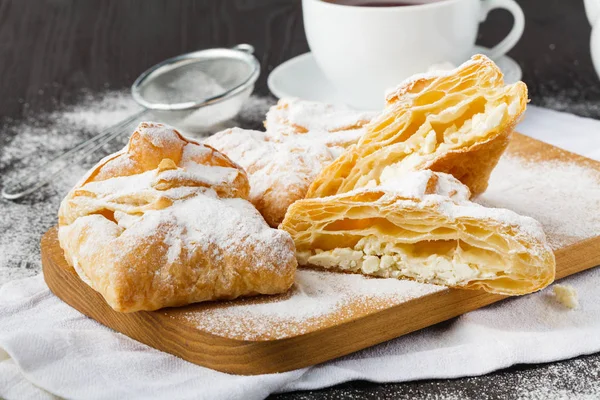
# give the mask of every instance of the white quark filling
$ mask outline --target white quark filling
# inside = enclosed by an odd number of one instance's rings
[[[518,98],[515,98],[508,106],[508,112],[510,116],[512,116],[516,115],[520,107],[520,103]]]
[[[420,281],[424,281],[454,286],[464,284],[476,280],[495,278],[505,270],[503,263],[500,258],[476,249],[464,249],[459,245],[448,251],[436,254],[419,254],[415,252],[414,245],[406,244],[385,243],[374,236],[367,236],[360,240],[354,248],[338,248],[326,251],[322,250],[297,252],[298,261],[302,265],[312,265],[328,269],[333,269],[391,278],[407,277]],[[479,269],[480,265],[486,265],[487,272]],[[431,250],[435,250],[434,244]]]
[[[517,98],[508,105],[502,103],[495,106],[485,105],[491,108],[485,112],[476,114],[466,121],[459,127],[452,125],[443,132],[443,142],[438,142],[438,134],[433,128],[432,124],[452,122],[452,119],[456,118],[455,112],[446,111],[436,116],[435,120],[425,122],[413,136],[424,139],[415,142],[410,139],[404,143],[406,156],[400,161],[384,168],[380,178],[381,182],[404,175],[409,172],[413,171],[428,161],[434,158],[436,153],[443,153],[461,146],[458,144],[468,142],[474,137],[483,137],[500,126],[506,115],[515,116],[520,106]],[[468,104],[457,104],[453,109],[462,109],[466,112]]]

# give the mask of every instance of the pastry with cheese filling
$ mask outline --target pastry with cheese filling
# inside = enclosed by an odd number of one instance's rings
[[[411,171],[427,169],[451,174],[470,188],[472,194],[477,195],[486,189],[489,176],[509,142],[510,135],[525,109],[527,101],[527,86],[521,82],[505,86],[501,71],[489,58],[478,54],[456,69],[412,77],[386,95],[386,108],[366,126],[366,132],[355,145],[350,146],[336,161],[321,171],[309,189],[307,198],[323,197],[346,192],[370,185],[379,185],[385,176],[399,176]]]
[[[398,179],[385,180],[378,186],[361,188],[327,197],[300,200],[290,207],[280,228],[290,233],[295,243],[299,265],[384,277],[407,279],[465,289],[483,289],[489,292],[507,295],[520,295],[539,290],[552,282],[555,274],[555,260],[540,224],[535,220],[504,209],[486,208],[469,201],[470,193],[468,188],[450,175],[426,170],[409,172]]]
[[[123,312],[150,310],[210,300],[228,299],[259,294],[273,294],[285,292],[293,283],[297,264],[294,254],[294,246],[289,234],[269,227],[258,212],[247,199],[249,194],[249,181],[243,169],[215,149],[185,138],[174,129],[156,123],[142,123],[133,134],[126,148],[100,161],[68,194],[61,204],[59,212],[59,241],[67,261],[87,284],[100,293],[113,309]]]

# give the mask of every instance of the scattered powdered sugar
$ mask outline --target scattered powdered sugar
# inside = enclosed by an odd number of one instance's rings
[[[538,81],[535,83],[538,91],[538,96],[532,98],[532,103],[538,106],[555,110],[567,112],[591,118],[600,118],[600,99],[592,94],[596,92],[594,85],[584,84],[577,82],[578,77],[566,78],[570,81],[579,85],[564,89],[557,81],[549,80],[545,77],[537,77]],[[574,74],[578,73],[573,71]]]
[[[100,97],[87,94],[80,104],[63,110],[47,114],[32,116],[18,125],[7,126],[3,134],[13,137],[12,141],[6,146],[0,154],[0,168],[4,169],[9,167],[13,170],[26,167],[44,164],[54,157],[73,147],[82,141],[136,113],[140,108],[127,94],[120,92],[109,92],[104,96]],[[124,144],[126,140],[121,140],[120,147]]]
[[[140,110],[139,106],[125,90],[98,94],[84,94],[77,105],[63,107],[55,112],[31,115],[19,122],[9,122],[2,127],[0,141],[0,187],[16,172],[43,165],[52,159],[105,129],[119,122]],[[106,145],[84,161],[61,172],[51,184],[46,186],[27,198],[14,202],[0,198],[0,237],[0,285],[11,280],[34,275],[41,271],[39,241],[43,234],[51,227],[57,223],[57,214],[60,202],[66,194],[86,172],[94,164],[104,156],[123,148],[134,127]],[[268,98],[251,97],[245,104],[238,116],[223,126],[243,126],[251,128],[261,127],[265,114],[274,101]]]
[[[518,380],[518,384],[513,384],[516,389],[516,398],[534,400],[560,400],[569,399],[592,400],[600,398],[600,360],[596,359],[578,359],[542,366],[519,372],[519,374],[512,374],[511,380]]]
[[[533,366],[523,365],[514,367],[510,370],[502,370],[483,375],[454,379],[425,380],[376,386],[376,393],[381,398],[392,399],[451,400],[465,400],[469,399],[486,400],[566,400],[570,399],[585,400],[596,400],[600,398],[600,355],[596,354],[558,362]],[[374,389],[371,385],[364,389],[361,385],[345,385],[329,389],[325,392],[321,391],[302,392],[296,397],[300,400],[312,400],[325,394],[327,398],[362,399]]]
[[[363,314],[367,305],[369,310],[397,305],[419,297],[445,290],[444,287],[394,279],[375,279],[353,274],[344,274],[302,269],[297,272],[295,284],[290,293],[275,297],[243,299],[216,307],[206,307],[196,311],[177,314],[173,318],[183,318],[198,327],[214,334],[246,340],[282,338],[302,334],[334,319],[341,323],[358,317]]]
[[[477,200],[484,205],[506,208],[538,219],[544,227],[554,249],[584,238],[594,236],[600,231],[598,175],[595,171],[580,165],[555,161],[550,162],[532,163],[511,155],[502,158],[491,179],[488,191]],[[70,148],[81,140],[111,125],[139,109],[126,93],[109,93],[101,97],[89,96],[78,106],[50,114],[38,116],[8,128],[8,134],[14,137],[0,152],[0,181],[14,168],[24,168],[33,163],[44,163],[55,154]],[[0,284],[8,280],[37,273],[40,269],[39,254],[39,237],[56,222],[56,214],[60,200],[84,173],[87,166],[79,166],[67,170],[63,177],[30,198],[18,203],[0,200],[0,230],[10,234],[0,235]],[[302,304],[306,307],[308,295],[297,288],[289,296],[285,304],[262,322],[255,332],[265,332],[274,323],[280,327],[283,321],[290,326],[298,328],[300,318],[317,324],[325,318],[343,317],[344,304],[357,304],[370,294],[353,295],[351,289],[342,293],[339,299],[324,301],[324,295],[315,287],[317,301],[311,310],[294,316]],[[187,316],[198,324],[211,325],[213,331],[225,334],[227,330],[239,332],[254,313],[252,304],[269,304],[277,300],[273,298],[260,301],[256,299],[241,300],[238,307],[231,308],[245,311],[248,317],[223,321],[227,314],[212,310],[204,322],[195,314]],[[260,127],[272,100],[252,97],[233,124],[254,128]],[[400,285],[415,285],[398,303],[418,294],[420,284],[392,281]],[[346,279],[364,282],[364,277],[336,274],[336,279],[343,285]],[[373,288],[374,295],[386,281],[378,280],[366,280]],[[323,275],[323,285],[334,285],[331,275]],[[121,142],[113,145],[114,151],[123,145],[128,135],[124,134]],[[300,271],[299,276],[306,274],[327,274],[326,272]],[[255,312],[265,314],[265,305]],[[286,309],[291,315],[285,316]]]
[[[246,102],[235,119],[235,123],[233,126],[243,127],[246,129],[257,129],[264,126],[265,116],[270,108],[274,105],[275,100],[270,97],[253,97],[247,102]]]
[[[552,248],[557,249],[584,239],[600,235],[600,172],[573,162],[553,161],[542,161],[532,162],[509,154],[502,157],[491,177],[488,189],[476,200],[485,206],[505,208],[512,210],[519,214],[532,217],[541,223]]]
[[[54,112],[47,117],[46,123],[51,122],[53,127],[57,130],[89,129],[91,131],[99,131],[109,127],[127,118],[141,110],[141,108],[131,97],[128,91],[117,91],[115,92],[109,92],[99,95],[87,94],[77,105],[61,110]],[[43,115],[41,118],[46,119]],[[53,142],[58,138],[54,138]]]
[[[16,172],[41,166],[86,139],[139,110],[139,106],[124,92],[110,92],[100,96],[88,94],[84,96],[79,105],[68,107],[56,112],[30,116],[21,122],[7,125],[2,130],[2,141],[3,145],[0,149],[0,186]],[[54,181],[31,196],[16,203],[0,198],[0,231],[5,233],[0,234],[0,285],[12,279],[34,275],[40,271],[39,241],[44,232],[56,223],[58,207],[61,199],[95,161],[99,159],[108,152],[112,152],[123,146],[126,136],[120,140],[115,140],[88,162],[72,166],[56,177]]]

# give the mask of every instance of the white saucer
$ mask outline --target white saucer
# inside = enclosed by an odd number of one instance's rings
[[[293,58],[283,63],[274,69],[270,74],[268,78],[268,86],[271,92],[278,98],[287,97],[294,97],[307,100],[323,102],[333,104],[344,104],[344,102],[338,94],[333,86],[327,79],[317,65],[311,52]],[[507,56],[503,56],[495,61],[504,74],[505,83],[513,83],[519,81],[523,75],[520,66],[511,58]],[[489,49],[483,47],[475,46],[473,54],[479,53],[486,54]]]

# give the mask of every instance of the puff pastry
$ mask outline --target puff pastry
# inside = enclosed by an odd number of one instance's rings
[[[341,153],[336,147],[330,147],[305,137],[287,136],[282,142],[275,139],[268,133],[237,128],[233,128],[218,133],[206,139],[205,143],[215,148],[229,157],[244,168],[249,177],[250,189],[249,199],[262,215],[270,226],[277,227],[282,221],[289,206],[294,202],[304,197],[312,180],[324,167],[332,162]]]
[[[346,147],[357,142],[360,137],[366,131],[362,128],[375,114],[356,111],[333,105],[296,99],[282,99],[268,111],[265,122],[266,132],[262,132],[235,128],[222,131],[208,138],[204,142],[225,154],[245,169],[249,177],[251,189],[249,199],[261,213],[270,226],[276,227],[281,223],[290,204],[305,197],[309,186],[320,171],[336,159]]]
[[[527,86],[522,82],[504,86],[502,74],[496,65],[485,56],[477,55],[457,69],[413,77],[386,95],[387,105],[383,112],[366,126],[366,131],[357,144],[350,147],[338,159],[319,174],[309,189],[307,197],[322,197],[350,191],[371,184],[379,184],[383,175],[398,175],[412,170],[427,169],[451,174],[469,187],[474,196],[485,190],[491,173],[508,143],[510,135],[525,109],[527,101]]]
[[[84,281],[101,294],[113,309],[124,312],[150,310],[208,300],[227,299],[257,294],[272,294],[284,292],[293,284],[296,266],[293,242],[287,233],[269,227],[247,198],[249,193],[248,179],[242,168],[211,147],[188,140],[176,131],[160,124],[142,123],[133,134],[126,148],[100,161],[69,193],[61,204],[59,212],[59,240],[66,259]]]
[[[295,242],[299,264],[384,277],[402,278],[466,289],[483,289],[489,292],[510,295],[521,295],[541,289],[553,281],[555,272],[555,259],[539,223],[532,218],[521,216],[509,210],[485,208],[468,200],[470,195],[469,189],[450,175],[427,170],[408,173],[398,180],[389,180],[374,188],[362,188],[328,197],[300,200],[290,207],[281,228],[289,232]]]
[[[368,124],[377,114],[372,112],[357,111],[341,106],[292,98],[283,98],[269,110],[264,123],[268,136],[278,141],[285,141],[286,138],[300,135],[314,142],[318,142],[331,147],[346,147],[357,142],[365,132],[364,126]]]

